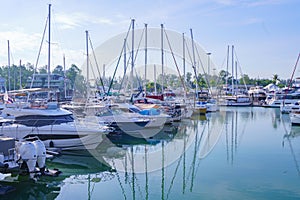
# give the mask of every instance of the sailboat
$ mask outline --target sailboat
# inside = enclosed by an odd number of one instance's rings
[[[198,91],[198,84],[200,88],[197,72],[196,69],[195,51],[194,48],[194,43],[192,29],[190,29],[191,35],[192,44],[193,60],[193,64],[192,68],[193,68],[196,79],[196,84],[195,93],[196,97],[193,112],[193,114],[205,114],[207,112],[207,108],[205,104],[206,99],[202,97],[205,97],[203,96],[202,95],[202,89],[201,87]]]
[[[239,89],[235,83],[234,79],[238,80],[237,79],[237,62],[234,61],[234,47],[232,44],[232,74],[231,85],[228,89],[227,87],[227,79],[226,81],[226,96],[220,101],[219,105],[226,106],[248,106],[252,105],[252,102],[249,96],[244,93],[246,92],[239,91]],[[229,45],[228,47],[228,51],[227,60],[229,57]],[[231,91],[227,91],[229,89]],[[227,64],[228,66],[228,61]],[[234,75],[235,72],[235,77]],[[235,67],[235,71],[234,69]]]
[[[51,4],[49,4],[49,14],[48,18],[49,32],[48,65],[48,88],[42,88],[44,89],[36,88],[26,89],[12,92],[16,98],[18,96],[26,96],[25,101],[6,102],[3,112],[14,117],[14,124],[7,124],[9,123],[2,124],[1,131],[2,135],[13,137],[17,139],[23,139],[35,136],[39,137],[47,148],[57,148],[61,150],[88,149],[94,149],[99,145],[102,140],[102,135],[109,132],[112,130],[99,125],[98,121],[89,119],[89,121],[83,119],[79,120],[74,118],[72,112],[71,112],[60,107],[54,93],[51,93],[50,82],[50,22]]]
[[[7,114],[15,117],[16,123],[23,124],[29,126],[41,126],[57,124],[69,122],[73,121],[72,113],[64,109],[60,108],[58,102],[55,98],[56,93],[50,88],[50,44],[51,34],[50,30],[51,25],[50,21],[51,11],[51,4],[49,4],[48,25],[48,84],[48,88],[38,89],[36,88],[17,91],[13,91],[15,96],[18,95],[26,95],[27,97],[26,102],[10,102],[6,101],[5,106],[3,112]]]

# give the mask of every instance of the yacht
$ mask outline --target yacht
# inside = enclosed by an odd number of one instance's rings
[[[79,121],[75,120],[77,121],[71,122],[52,125],[47,125],[39,127],[32,127],[21,124],[4,124],[0,127],[0,131],[1,135],[14,138],[19,140],[34,137],[38,137],[44,144],[46,148],[55,148],[61,150],[71,150],[90,149],[94,149],[101,143],[103,134],[111,132],[111,129],[97,125],[90,120],[88,121]]]
[[[297,101],[293,103],[286,103],[284,102],[280,104],[280,110],[282,114],[288,114],[294,111],[295,109],[295,111],[300,110],[300,100]]]
[[[171,116],[162,112],[159,108],[155,107],[155,106],[153,103],[152,106],[149,104],[141,104],[131,105],[127,104],[128,108],[128,111],[135,114],[136,116],[140,118],[148,119],[150,120],[148,124],[144,127],[147,128],[161,127],[163,126],[167,123],[170,123],[172,120]]]
[[[241,95],[226,96],[220,103],[220,105],[225,106],[251,106],[252,104],[252,102],[249,96],[248,95],[240,94]]]
[[[300,100],[300,92],[293,92],[291,93],[286,93],[288,94],[283,93],[279,93],[270,95],[268,95],[265,101],[265,102],[264,106],[267,107],[280,108],[281,105],[286,106],[294,104]]]
[[[198,101],[193,108],[193,115],[201,114],[205,115],[203,114],[206,114],[207,111],[206,102],[200,101]]]
[[[295,110],[293,111],[289,114],[289,115],[292,127],[294,125],[295,125],[299,126],[300,124],[300,110]]]
[[[74,120],[72,113],[69,111],[60,107],[57,101],[53,101],[52,99],[47,98],[48,91],[43,91],[44,89],[37,90],[33,93],[25,90],[28,96],[26,100],[22,99],[11,103],[6,103],[2,111],[4,113],[13,117],[14,115],[15,123],[19,124],[23,124],[23,125],[36,127],[37,126],[43,126],[52,125],[70,122]]]
[[[99,124],[104,126],[108,126],[113,128],[117,131],[128,132],[134,131],[142,129],[148,124],[150,120],[148,119],[140,118],[136,116],[132,116],[130,113],[126,113],[119,109],[117,105],[110,105],[106,107],[105,107],[97,112],[96,115]],[[89,117],[94,118],[93,114],[88,116]]]
[[[248,94],[249,94],[253,101],[260,102],[264,101],[266,99],[267,95],[266,91],[264,90],[262,86],[257,86],[253,87],[250,87],[249,91],[248,89]]]

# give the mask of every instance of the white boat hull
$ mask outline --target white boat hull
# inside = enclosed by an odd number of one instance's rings
[[[3,135],[16,138],[16,139],[20,139],[37,136],[41,139],[47,148],[52,147],[58,148],[62,150],[79,149],[94,149],[99,145],[102,140],[102,135],[106,131],[98,127],[94,127],[90,128],[78,125],[74,123],[64,123],[66,124],[44,126],[42,127],[29,127],[27,126],[14,124],[1,127],[0,132]]]
[[[293,125],[300,125],[300,113],[296,112],[293,112],[289,114],[291,123]]]

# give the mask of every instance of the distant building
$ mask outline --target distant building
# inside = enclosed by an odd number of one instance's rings
[[[72,99],[73,91],[71,84],[71,82],[69,79],[65,79],[62,75],[56,74],[50,74],[49,88],[54,89],[55,89],[58,94],[59,92],[59,95],[58,95],[61,100],[70,100]],[[34,76],[34,80],[33,81],[31,76],[27,79],[25,88],[48,88],[48,74],[35,74]]]

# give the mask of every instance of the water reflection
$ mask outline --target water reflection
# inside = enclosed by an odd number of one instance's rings
[[[182,193],[184,194],[188,191],[193,193],[195,179],[201,160],[208,156],[216,144],[222,132],[224,123],[224,113],[214,113],[206,116],[199,116],[191,120],[183,121],[170,127],[165,127],[165,129],[150,139],[132,138],[128,139],[127,135],[109,136],[109,139],[117,146],[107,149],[111,153],[104,155],[104,160],[116,169],[117,178],[124,199],[132,198],[133,199],[149,199],[149,174],[160,179],[160,186],[155,186],[155,195],[160,194],[160,199],[168,199],[172,191],[174,192],[174,184],[178,184],[178,178],[182,179]],[[122,173],[124,173],[124,179],[122,179]],[[117,139],[113,137],[118,137]]]
[[[121,171],[126,173],[134,171],[134,173],[144,173],[147,163],[147,171],[149,172],[157,170],[161,168],[162,155],[161,151],[165,151],[169,155],[168,151],[172,152],[172,155],[175,155],[164,159],[165,163],[172,163],[172,160],[176,158],[177,155],[182,153],[181,148],[174,152],[176,150],[175,145],[181,146],[182,130],[186,127],[181,125],[182,126],[167,126],[160,132],[154,136],[150,138],[137,138],[129,136],[124,133],[120,135],[116,136],[112,136],[108,135],[108,138],[117,146],[113,146],[107,149],[107,153],[104,157],[105,161],[111,164],[117,171]],[[145,152],[147,152],[147,159],[145,162]]]
[[[56,157],[52,160],[48,160],[46,164],[49,169],[59,169],[62,173],[58,175],[60,176],[54,177],[45,176],[37,177],[37,181],[29,180],[27,176],[16,176],[8,177],[1,182],[2,185],[8,185],[12,186],[17,190],[4,196],[3,198],[8,199],[55,199],[60,193],[62,188],[63,188],[67,185],[76,183],[85,184],[91,185],[101,181],[102,182],[110,180],[114,178],[114,170],[103,160],[101,160],[102,155],[95,150],[93,154],[88,151],[67,151],[62,153],[62,155]],[[89,189],[88,196],[89,196],[91,191]]]
[[[169,126],[165,126],[164,129],[150,138],[139,138],[133,137],[124,133],[116,133],[103,136],[103,140],[97,149],[88,151],[70,151],[46,163],[49,168],[59,168],[63,173],[58,177],[51,177],[41,179],[31,187],[38,194],[43,193],[46,199],[54,199],[77,198],[76,193],[80,192],[84,199],[89,199],[98,197],[93,188],[100,190],[104,185],[113,185],[112,192],[116,190],[121,193],[112,194],[113,197],[127,199],[168,199],[172,199],[172,194],[189,194],[195,192],[198,183],[197,174],[202,173],[206,173],[200,171],[202,161],[212,154],[223,132],[226,143],[226,152],[227,162],[232,164],[248,122],[257,118],[260,114],[255,113],[252,109],[229,109],[220,112],[203,115]],[[18,195],[10,199],[16,199],[25,193],[26,198],[26,193],[23,189],[21,184],[16,184]],[[47,190],[44,192],[43,186],[38,183],[44,183]],[[77,185],[84,189],[79,190]],[[42,188],[39,192],[38,188]]]
[[[300,176],[300,161],[299,154],[300,150],[299,146],[300,142],[300,126],[291,126],[290,130],[291,131],[284,135],[283,142],[283,146],[287,145],[289,149],[295,165],[297,172],[298,176]]]
[[[38,199],[55,199],[58,195],[60,190],[60,186],[50,186],[45,182],[35,183],[31,181],[19,181],[17,182],[13,181],[11,182],[6,182],[5,185],[9,185],[14,187],[16,190],[5,195],[1,195],[1,199],[13,200]]]

